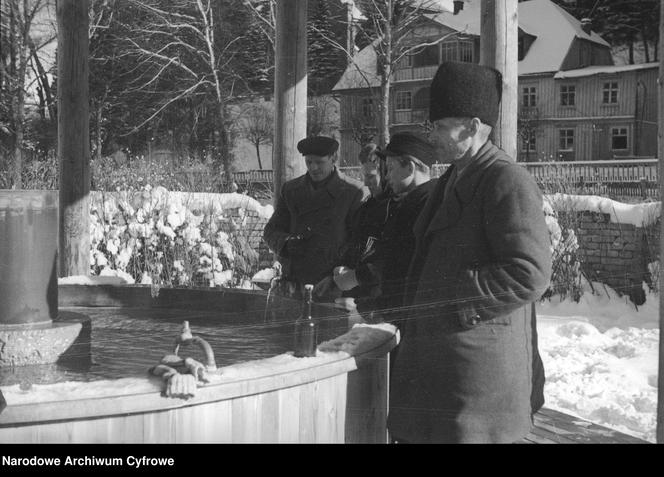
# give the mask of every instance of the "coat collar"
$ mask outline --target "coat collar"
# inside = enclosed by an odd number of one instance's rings
[[[450,197],[443,197],[447,182],[456,166],[451,166],[441,178],[434,192],[427,202],[424,210],[428,209],[428,213],[419,215],[423,223],[419,223],[420,232],[425,232],[416,236],[425,237],[434,231],[449,228],[458,222],[463,208],[473,199],[485,170],[494,162],[499,159],[512,161],[507,155],[490,141],[487,141],[471,160],[453,186],[448,192]],[[428,216],[432,219],[426,223]]]

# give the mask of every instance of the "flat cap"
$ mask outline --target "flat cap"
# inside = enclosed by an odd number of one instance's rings
[[[297,147],[298,151],[303,155],[329,156],[335,153],[339,147],[339,143],[333,138],[322,136],[316,136],[312,137],[308,137],[298,142]]]
[[[440,65],[432,81],[430,89],[430,104],[429,113],[431,122],[445,117],[477,117],[484,123],[493,127],[497,124],[502,91],[502,75],[496,69],[472,63],[454,62],[446,62]]]
[[[409,155],[414,157],[426,165],[431,166],[435,161],[436,157],[434,148],[424,135],[413,132],[400,132],[392,135],[390,142],[382,151],[375,151],[381,157]]]

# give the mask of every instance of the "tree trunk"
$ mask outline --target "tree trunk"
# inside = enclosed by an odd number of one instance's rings
[[[58,0],[56,10],[58,26],[58,155],[60,163],[59,220],[59,241],[60,261],[59,276],[86,275],[90,274],[89,208],[90,173],[89,166],[90,160],[88,86],[89,61],[88,16],[88,0]]]
[[[14,152],[13,177],[13,188],[18,189],[22,189],[23,147],[24,132],[25,108],[25,79],[27,71],[28,55],[28,42],[30,25],[24,21],[23,25],[17,22],[12,43],[15,45],[18,64],[14,78],[14,95],[12,117],[15,135]],[[18,3],[14,3],[13,6],[17,14],[19,10]],[[27,11],[23,13],[24,20],[27,14]]]
[[[633,65],[634,63],[634,45],[632,40],[630,40],[628,44],[629,60],[628,60],[630,65]]]
[[[263,169],[261,161],[260,152],[260,142],[256,141],[258,142],[253,143],[255,144],[255,146],[259,168],[261,170]]]
[[[233,182],[232,165],[232,154],[230,144],[228,128],[226,124],[226,113],[224,104],[219,104],[218,111],[218,120],[217,129],[215,132],[216,145],[217,151],[220,156],[225,186],[227,189],[231,187]]]
[[[103,102],[97,106],[95,118],[96,118],[96,122],[95,126],[96,130],[95,145],[95,159],[99,167],[102,157],[102,120],[103,106]]]
[[[642,25],[642,31],[641,29],[642,35],[642,41],[644,46],[645,62],[648,63],[652,60],[650,60],[650,55],[649,46],[645,33],[645,27],[646,26]]]
[[[52,96],[47,74],[39,58],[33,40],[29,39],[30,43],[31,53],[34,65],[35,65],[38,73],[37,77],[43,91],[46,105],[49,115],[51,121],[55,121],[56,117],[54,105],[55,103]]]
[[[389,129],[390,111],[391,64],[392,60],[392,22],[394,10],[394,4],[393,0],[389,0],[387,4],[386,15],[383,28],[384,27],[382,59],[379,54],[378,60],[382,60],[381,71],[381,98],[379,108],[378,141],[379,147],[383,148],[389,143],[390,135]]]

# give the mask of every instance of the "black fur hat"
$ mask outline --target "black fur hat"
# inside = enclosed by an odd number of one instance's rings
[[[472,63],[452,62],[447,62],[440,65],[432,81],[430,89],[430,122],[447,117],[477,117],[485,124],[495,127],[499,113],[499,108],[502,92],[502,76],[500,72],[492,68]]]

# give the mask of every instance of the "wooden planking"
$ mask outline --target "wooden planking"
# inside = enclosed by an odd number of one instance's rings
[[[278,442],[283,443],[295,443],[299,442],[300,417],[300,410],[301,406],[299,389],[295,388],[290,388],[278,394],[278,410],[280,418],[283,422],[289,423],[289,425],[283,425],[279,427],[278,438]]]
[[[346,402],[346,434],[345,443],[387,443],[386,421],[387,417],[388,389],[388,357],[371,359],[365,362],[355,371],[348,374],[348,390]]]

